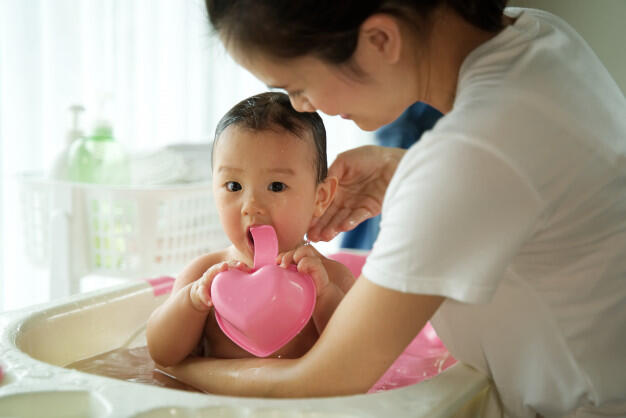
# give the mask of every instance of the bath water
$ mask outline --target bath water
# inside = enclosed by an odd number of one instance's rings
[[[199,392],[200,391],[166,375],[157,370],[154,362],[150,357],[147,346],[142,346],[131,348],[121,348],[76,362],[70,364],[64,367],[87,373],[124,380],[126,381],[146,384],[168,388],[189,391]]]
[[[435,376],[456,362],[439,338],[429,322],[367,393],[373,393],[402,387],[417,383]],[[157,370],[154,363],[149,354],[147,347],[143,345],[135,348],[128,348],[124,347],[90,358],[73,363],[65,367],[84,372],[128,381],[153,385],[169,388],[198,392],[198,390],[172,378]],[[348,266],[355,277],[359,277],[363,265],[365,261],[365,256],[348,253],[337,253],[329,257]],[[136,335],[131,336],[129,343],[142,336],[145,344],[145,327],[141,327]]]
[[[407,386],[430,378],[438,374],[452,365],[456,362],[439,339],[431,325],[427,324],[421,333],[417,336],[368,393],[378,392]],[[132,348],[121,348],[73,363],[65,367],[84,372],[128,381],[181,390],[198,392],[200,391],[166,375],[157,370],[146,345]]]

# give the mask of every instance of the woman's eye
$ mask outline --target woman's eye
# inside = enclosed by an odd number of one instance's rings
[[[268,187],[268,189],[274,192],[281,192],[287,189],[287,185],[281,182],[272,182]]]
[[[240,191],[242,188],[241,184],[237,182],[231,181],[230,181],[226,183],[225,186],[227,190],[233,192]]]

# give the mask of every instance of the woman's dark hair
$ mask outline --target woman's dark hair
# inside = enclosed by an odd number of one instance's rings
[[[312,136],[317,155],[315,161],[317,172],[316,180],[319,184],[327,178],[326,132],[321,118],[316,112],[298,112],[292,106],[288,96],[284,93],[272,92],[266,92],[245,99],[233,106],[221,119],[216,127],[212,150],[212,155],[218,139],[224,130],[232,125],[258,131],[281,128],[302,139],[306,131],[310,131]]]
[[[215,30],[227,41],[233,41],[238,45],[254,50],[260,50],[275,57],[287,59],[308,55],[313,55],[328,62],[336,64],[346,63],[352,55],[356,48],[360,26],[370,16],[376,13],[384,13],[398,17],[417,25],[420,20],[425,21],[434,9],[444,4],[450,7],[470,24],[487,31],[496,31],[502,28],[502,14],[508,0],[291,0],[205,0],[210,22]]]

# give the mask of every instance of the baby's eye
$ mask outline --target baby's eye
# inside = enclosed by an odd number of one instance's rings
[[[268,186],[268,190],[275,192],[281,192],[287,189],[287,185],[281,182],[273,182]]]
[[[230,181],[226,183],[225,186],[228,191],[235,192],[242,190],[242,187],[240,183],[232,181]]]

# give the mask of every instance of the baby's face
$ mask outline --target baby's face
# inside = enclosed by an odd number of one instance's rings
[[[313,163],[315,150],[311,138],[298,138],[287,132],[270,130],[256,131],[231,125],[222,132],[214,150],[213,173],[213,190],[222,225],[230,240],[248,263],[252,262],[254,251],[249,232],[250,226],[271,224],[277,232],[280,252],[289,250],[301,244],[315,213],[318,187],[316,183],[316,170]]]

